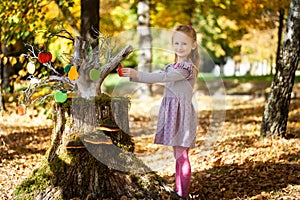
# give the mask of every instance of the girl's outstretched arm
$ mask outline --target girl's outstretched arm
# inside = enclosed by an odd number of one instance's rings
[[[137,71],[133,69],[129,68],[122,68],[123,76],[128,77],[130,77],[131,81],[137,82],[150,83],[155,83],[170,82],[175,81],[182,80],[188,77],[189,73],[187,70],[183,69],[178,69],[173,71],[167,72],[155,72],[149,73],[151,72],[145,72]]]

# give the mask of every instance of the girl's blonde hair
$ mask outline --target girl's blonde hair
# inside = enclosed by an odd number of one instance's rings
[[[194,28],[190,25],[179,25],[175,27],[175,31],[183,33],[192,38],[193,42],[197,42],[197,34]],[[193,48],[189,56],[189,57],[195,66],[197,72],[200,66],[200,55],[198,49],[198,45],[194,50]],[[177,60],[177,55],[175,55],[175,63]]]

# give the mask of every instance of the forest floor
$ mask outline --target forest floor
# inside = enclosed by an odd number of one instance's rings
[[[225,97],[225,101],[218,99],[215,106],[211,98],[200,92],[196,94],[199,124],[197,134],[196,147],[190,150],[190,159],[192,167],[192,175],[190,191],[191,195],[195,199],[255,199],[259,200],[266,199],[300,199],[300,99],[294,97],[291,101],[287,131],[289,138],[260,138],[260,127],[266,98],[249,94],[237,95],[233,93]],[[39,166],[50,144],[50,138],[53,124],[44,114],[44,109],[34,110],[28,109],[27,114],[23,116],[18,115],[13,105],[9,111],[0,115],[0,200],[13,199],[13,190]],[[152,169],[162,176],[169,186],[174,187],[174,160],[171,148],[153,144],[156,122],[157,109],[160,102],[160,96],[141,101],[137,100],[132,103],[130,111],[130,125],[135,143],[135,153]],[[210,139],[206,139],[206,133],[210,134]],[[227,102],[223,105],[218,104],[222,103]]]

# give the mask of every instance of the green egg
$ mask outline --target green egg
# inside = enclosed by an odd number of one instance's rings
[[[69,72],[72,65],[70,64],[69,64],[65,66],[64,71],[66,73],[68,73]]]
[[[91,71],[90,69],[90,78],[92,81],[96,81],[100,79],[100,71],[96,69],[92,69]]]
[[[61,91],[58,91],[54,94],[54,98],[56,102],[62,103],[66,101],[67,99],[67,94],[66,93]]]

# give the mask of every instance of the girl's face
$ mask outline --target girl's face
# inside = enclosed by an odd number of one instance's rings
[[[194,49],[195,49],[197,44],[193,40],[192,38],[185,34],[177,31],[173,35],[173,46],[175,53],[177,56],[179,62],[185,60],[187,60],[193,48]]]

